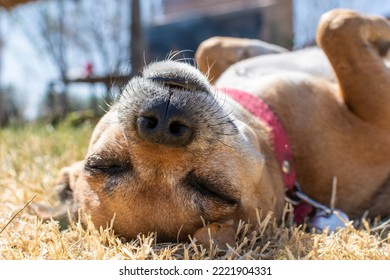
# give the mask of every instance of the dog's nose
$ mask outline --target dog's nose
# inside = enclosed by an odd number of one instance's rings
[[[177,147],[184,146],[190,142],[193,132],[190,121],[185,112],[175,107],[170,101],[159,103],[159,104],[144,112],[137,118],[136,129],[139,136],[143,140],[168,146]]]

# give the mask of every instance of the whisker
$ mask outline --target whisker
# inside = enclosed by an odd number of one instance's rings
[[[193,50],[188,50],[190,49],[186,50],[176,51],[171,51],[168,56],[167,59],[167,60],[178,61],[174,59],[176,58],[174,57],[176,57],[187,52],[195,53],[194,52]]]

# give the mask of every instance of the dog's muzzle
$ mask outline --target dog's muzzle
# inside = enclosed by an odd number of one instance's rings
[[[164,101],[143,112],[137,119],[136,126],[136,130],[140,138],[146,141],[173,147],[178,147],[187,145],[190,141],[192,137],[193,131],[190,120],[186,113],[176,107],[169,101]]]

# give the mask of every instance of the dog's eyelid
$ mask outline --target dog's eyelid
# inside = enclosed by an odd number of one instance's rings
[[[219,191],[218,190],[218,189],[214,184],[209,182],[204,179],[198,177],[193,173],[195,172],[190,172],[187,177],[186,180],[188,185],[189,185],[205,196],[213,197],[223,201],[231,205],[235,205],[239,204],[239,199],[234,198],[230,196]]]
[[[85,168],[87,171],[98,172],[106,173],[110,174],[119,173],[130,169],[131,164],[127,161],[121,161],[120,159],[114,158],[107,158],[97,155],[92,155],[87,159],[85,164]]]

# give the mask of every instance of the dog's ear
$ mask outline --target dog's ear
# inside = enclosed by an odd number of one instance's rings
[[[55,186],[57,194],[60,200],[60,205],[53,207],[43,205],[39,203],[33,203],[30,208],[41,218],[44,220],[48,220],[53,219],[59,222],[61,228],[66,228],[69,224],[69,218],[75,218],[78,208],[75,201],[74,196],[74,191],[77,186],[81,176],[84,165],[84,161],[80,161],[72,165],[64,168],[60,172]]]
[[[194,237],[197,241],[199,243],[208,248],[212,245],[217,245],[219,249],[225,250],[229,249],[227,245],[234,247],[236,243],[236,233],[233,220],[229,220],[223,223],[212,223],[206,226],[199,229],[195,232]]]

